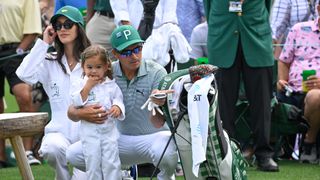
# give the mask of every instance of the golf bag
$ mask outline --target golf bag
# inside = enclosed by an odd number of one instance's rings
[[[159,85],[159,90],[165,90],[174,89],[175,93],[167,95],[167,101],[162,109],[176,145],[179,153],[184,174],[186,180],[223,179],[237,179],[242,180],[247,178],[245,169],[247,164],[242,155],[238,144],[233,140],[229,138],[227,133],[222,128],[221,122],[218,111],[218,91],[215,76],[218,67],[210,65],[199,65],[171,73],[163,78]],[[203,93],[198,94],[199,90]]]

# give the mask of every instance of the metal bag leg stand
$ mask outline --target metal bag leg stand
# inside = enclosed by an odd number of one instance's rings
[[[158,161],[156,166],[150,178],[150,180],[153,180],[151,179],[155,176],[156,170],[157,170],[164,155],[170,143],[170,142],[176,133],[180,122],[183,118],[183,116],[187,113],[187,109],[184,109],[179,115],[177,121],[177,123],[176,123],[174,128],[171,128],[171,134],[169,139],[164,149],[164,150],[161,155],[159,161]]]

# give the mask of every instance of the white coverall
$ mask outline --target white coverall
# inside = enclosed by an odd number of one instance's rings
[[[86,166],[86,171],[88,180],[121,180],[121,166],[117,141],[119,137],[119,134],[115,122],[116,119],[110,117],[102,124],[97,124],[82,120],[81,122],[80,135]],[[121,110],[121,115],[118,119],[123,121],[125,112],[123,101],[123,96],[120,89],[114,80],[110,80],[107,76],[105,81],[93,87],[90,92],[87,99],[83,100],[80,93],[84,86],[88,78],[84,76],[84,79],[79,79],[72,83],[72,94],[71,94],[73,105],[79,107],[91,104],[100,104],[104,109],[109,110],[113,105],[117,105]]]
[[[71,121],[67,115],[67,111],[71,103],[70,90],[70,86],[73,79],[81,77],[83,71],[79,62],[71,72],[65,55],[61,58],[62,63],[65,67],[67,73],[64,73],[61,67],[56,60],[48,60],[47,53],[49,46],[50,45],[40,39],[38,39],[35,44],[30,53],[26,56],[16,72],[17,76],[23,81],[29,84],[34,84],[38,82],[41,82],[45,91],[49,98],[50,105],[52,116],[50,122],[45,127],[45,134],[40,148],[39,153],[56,171],[56,180],[70,180],[71,178],[67,164],[66,155],[66,148],[75,142],[79,141],[79,131],[80,123]],[[77,180],[82,179],[86,179],[85,173],[74,168],[72,178]]]

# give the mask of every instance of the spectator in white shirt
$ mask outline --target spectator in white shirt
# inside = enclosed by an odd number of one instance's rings
[[[315,8],[316,2],[318,2],[318,0],[297,0],[299,1],[293,0],[275,0],[273,6],[271,20],[271,24],[273,43],[276,44],[283,44],[285,41],[287,35],[292,26],[299,22],[307,21],[315,18],[316,17]],[[277,45],[274,52],[276,60],[279,56],[282,49],[281,45]]]
[[[143,17],[143,6],[141,2],[141,0],[110,0],[110,3],[115,16],[115,21],[116,25],[127,25],[131,24],[134,28],[138,29],[139,25],[140,22]],[[178,20],[176,14],[177,0],[160,0],[157,6],[155,13],[155,19],[154,23],[153,28],[156,28],[160,26],[165,23],[173,23],[177,24]]]

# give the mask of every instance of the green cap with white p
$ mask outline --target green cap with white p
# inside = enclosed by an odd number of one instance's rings
[[[110,40],[112,47],[118,51],[121,51],[130,46],[134,44],[144,42],[141,38],[138,32],[135,28],[130,25],[123,25],[118,27],[112,32]]]

